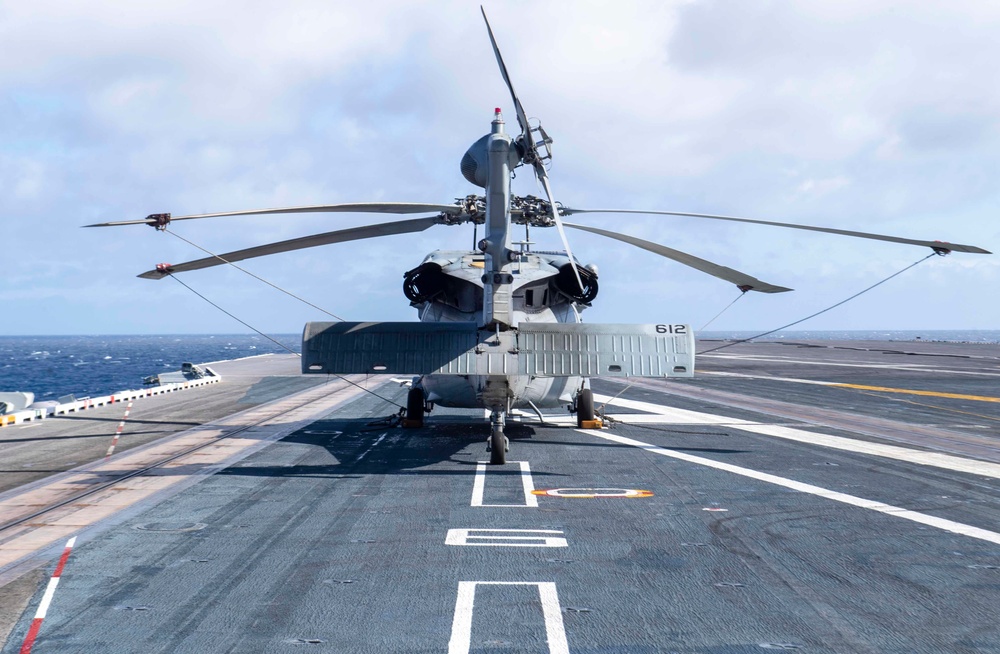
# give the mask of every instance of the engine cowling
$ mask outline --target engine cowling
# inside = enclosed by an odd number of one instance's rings
[[[426,262],[405,273],[403,288],[405,296],[414,304],[421,304],[430,300],[447,289],[447,275],[443,272],[441,264],[430,262]]]
[[[583,288],[582,291],[574,274],[572,264],[567,263],[560,267],[553,283],[560,292],[580,303],[589,305],[597,296],[599,287],[596,271],[587,267],[577,266]]]

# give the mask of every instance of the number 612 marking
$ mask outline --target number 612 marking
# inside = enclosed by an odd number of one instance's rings
[[[662,334],[687,334],[687,325],[673,325],[658,324],[655,327],[657,333]]]

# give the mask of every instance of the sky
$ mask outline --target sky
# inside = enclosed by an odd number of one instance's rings
[[[249,330],[175,281],[135,278],[159,262],[180,263],[205,255],[179,238],[142,226],[83,230],[88,223],[142,218],[151,213],[183,214],[300,205],[374,201],[447,203],[478,190],[459,174],[465,149],[489,130],[494,106],[516,127],[512,105],[496,65],[477,2],[89,2],[0,2],[0,335],[235,333]],[[554,196],[566,206],[703,212],[964,243],[1000,252],[997,172],[1000,166],[1000,5],[978,1],[930,3],[835,0],[795,2],[488,2],[485,7],[521,102],[555,140],[550,175]],[[572,220],[649,239],[795,290],[781,294],[748,293],[711,324],[711,330],[770,330],[827,308],[927,256],[927,248],[691,218],[597,214]],[[402,276],[432,250],[471,247],[471,225],[303,250],[244,262],[251,272],[347,320],[416,320],[402,292]],[[1000,329],[1000,255],[955,254],[932,258],[852,301],[797,327],[817,330]],[[600,268],[600,295],[583,315],[587,322],[704,324],[741,294],[732,284],[601,236],[569,231],[576,257]],[[179,274],[184,283],[252,326],[268,333],[292,333],[327,316],[230,267]],[[177,222],[173,231],[216,253],[395,218],[361,214],[312,214]],[[529,170],[519,168],[514,193],[543,195]],[[541,249],[559,249],[556,230],[532,230]]]

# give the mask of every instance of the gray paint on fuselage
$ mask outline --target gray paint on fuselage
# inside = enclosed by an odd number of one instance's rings
[[[541,408],[553,408],[572,404],[575,393],[583,386],[584,380],[579,377],[531,377],[526,375],[500,376],[489,376],[425,375],[418,383],[424,390],[428,401],[444,406],[458,408],[489,408],[501,398],[508,395],[506,384],[510,384],[511,408],[530,408],[530,402]]]

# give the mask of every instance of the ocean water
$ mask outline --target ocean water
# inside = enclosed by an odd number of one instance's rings
[[[34,393],[36,401],[53,400],[70,393],[79,398],[100,396],[124,390],[141,389],[144,377],[164,372],[177,371],[183,362],[204,363],[286,351],[262,336],[238,335],[91,336],[0,336],[0,391],[21,391]],[[273,337],[295,351],[300,351],[301,334],[286,334]]]
[[[245,334],[237,335],[93,336],[0,336],[0,391],[23,391],[35,393],[36,401],[53,400],[71,393],[79,398],[105,395],[123,390],[142,388],[142,378],[158,373],[178,370],[183,362],[204,363],[286,351],[263,337]],[[983,343],[1000,343],[1000,330],[932,331],[876,331],[785,331],[766,336],[766,340],[840,340],[933,341]],[[700,339],[741,339],[757,336],[754,332],[706,331],[697,335]],[[295,351],[300,351],[300,334],[283,334],[274,337]]]

